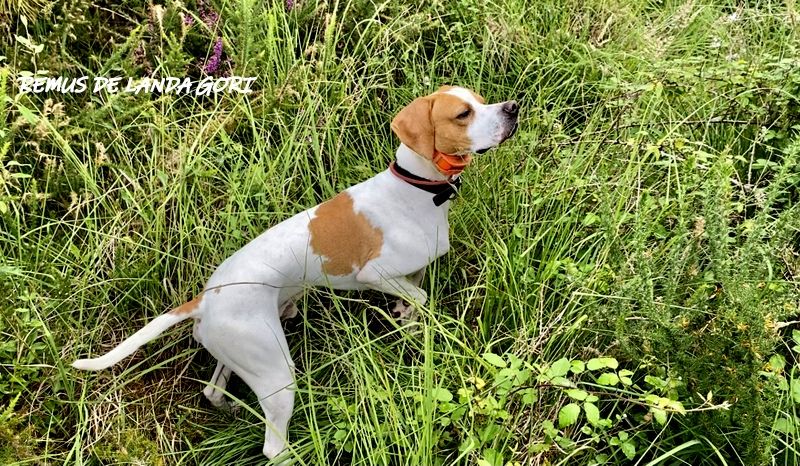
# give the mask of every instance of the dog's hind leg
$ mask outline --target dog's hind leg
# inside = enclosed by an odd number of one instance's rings
[[[232,370],[221,362],[218,361],[214,372],[208,384],[203,390],[203,394],[213,406],[230,412],[233,408],[224,397],[224,392],[232,374]]]
[[[230,369],[255,392],[264,413],[267,422],[263,452],[268,458],[272,459],[286,449],[288,425],[292,413],[294,401],[294,366],[280,321],[276,302],[267,303],[263,300],[251,300],[247,308],[254,311],[240,311],[236,318],[224,317],[222,312],[204,320],[204,325],[211,325],[205,329],[213,328],[214,332],[203,332],[204,345],[219,361],[223,368],[218,369],[220,378],[226,369]],[[267,305],[274,310],[266,310]]]
[[[265,434],[265,440],[262,451],[267,458],[273,459],[286,449],[288,442],[287,436],[289,421],[292,414],[294,402],[294,368],[288,366],[279,374],[275,373],[258,377],[242,377],[256,394],[265,416],[267,422]]]
[[[294,402],[294,366],[280,320],[279,305],[278,296],[273,290],[262,287],[241,287],[225,289],[214,297],[216,308],[204,315],[198,333],[205,348],[220,362],[217,378],[221,378],[229,368],[254,391],[264,412],[267,427],[263,449],[264,454],[271,459],[286,449],[288,425]]]
[[[252,331],[238,336],[241,347],[245,346],[248,350],[238,354],[248,357],[237,357],[233,366],[235,372],[255,393],[263,410],[267,423],[263,451],[264,455],[271,459],[281,453],[287,446],[287,434],[289,421],[293,410],[294,398],[294,364],[289,354],[287,342],[279,322],[276,318],[271,323],[268,329],[259,330],[256,325],[251,327]]]
[[[231,405],[225,398],[225,390],[231,378],[232,370],[220,361],[217,361],[217,366],[214,370],[214,373],[206,386],[203,390],[203,394],[214,407],[229,411],[233,410],[237,407]],[[293,300],[302,295],[302,293],[298,293],[285,303],[281,309],[281,320],[294,318],[298,312],[297,306]]]

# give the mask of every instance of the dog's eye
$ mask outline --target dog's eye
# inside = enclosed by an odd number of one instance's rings
[[[456,116],[457,119],[464,119],[470,116],[470,115],[472,111],[470,108],[468,108]]]

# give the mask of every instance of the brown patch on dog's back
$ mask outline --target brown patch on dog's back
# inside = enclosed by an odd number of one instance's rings
[[[202,296],[197,296],[191,300],[169,311],[171,314],[178,315],[182,315],[193,312],[199,305],[202,299]]]
[[[340,276],[352,273],[355,267],[361,268],[370,260],[379,255],[383,244],[383,234],[381,230],[371,225],[367,217],[362,213],[355,213],[353,200],[349,193],[342,192],[330,200],[323,203],[317,208],[314,218],[310,221],[308,226],[311,236],[310,244],[314,253],[324,257],[322,269],[328,275]]]

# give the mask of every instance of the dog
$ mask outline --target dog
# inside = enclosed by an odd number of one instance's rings
[[[267,421],[263,454],[271,460],[287,448],[287,431],[294,404],[294,366],[280,320],[298,313],[293,301],[310,287],[323,286],[345,290],[376,290],[399,298],[392,312],[401,320],[414,320],[416,306],[424,305],[428,296],[420,286],[426,266],[450,250],[448,216],[450,202],[460,186],[460,174],[470,164],[473,154],[486,152],[512,136],[517,128],[519,106],[514,100],[488,105],[480,95],[462,87],[443,86],[432,94],[415,99],[392,119],[391,128],[401,142],[390,168],[361,183],[348,188],[331,199],[273,226],[225,260],[213,273],[202,292],[184,304],[157,317],[105,355],[96,358],[75,360],[73,368],[97,371],[112,366],[172,326],[189,318],[194,319],[193,337],[219,361],[204,394],[215,407],[228,407],[223,392],[233,371],[256,393]]]

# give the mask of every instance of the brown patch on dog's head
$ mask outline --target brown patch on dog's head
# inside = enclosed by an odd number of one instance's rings
[[[371,225],[367,217],[362,213],[355,213],[353,200],[349,193],[343,192],[332,199],[321,204],[317,209],[314,217],[309,223],[308,227],[311,234],[310,244],[314,253],[324,257],[322,269],[326,274],[336,276],[347,275],[353,272],[354,268],[361,268],[370,260],[380,255],[383,242],[383,234],[381,230]]]
[[[192,312],[197,309],[202,299],[202,296],[197,296],[191,300],[171,310],[170,313],[176,315],[184,315]]]
[[[474,117],[474,110],[469,103],[454,95],[445,93],[434,93],[432,97],[431,118],[433,125],[435,144],[435,149],[446,154],[453,154],[469,152],[473,143],[467,133],[467,129]]]
[[[454,154],[467,152],[471,149],[472,142],[467,134],[467,129],[473,118],[475,113],[471,105],[460,97],[445,92],[454,88],[451,86],[443,86],[436,92],[424,97],[417,98],[399,112],[392,122],[391,127],[393,131],[403,143],[417,153],[427,158],[432,158],[435,150],[448,154]],[[483,103],[483,98],[473,93],[477,101]]]

